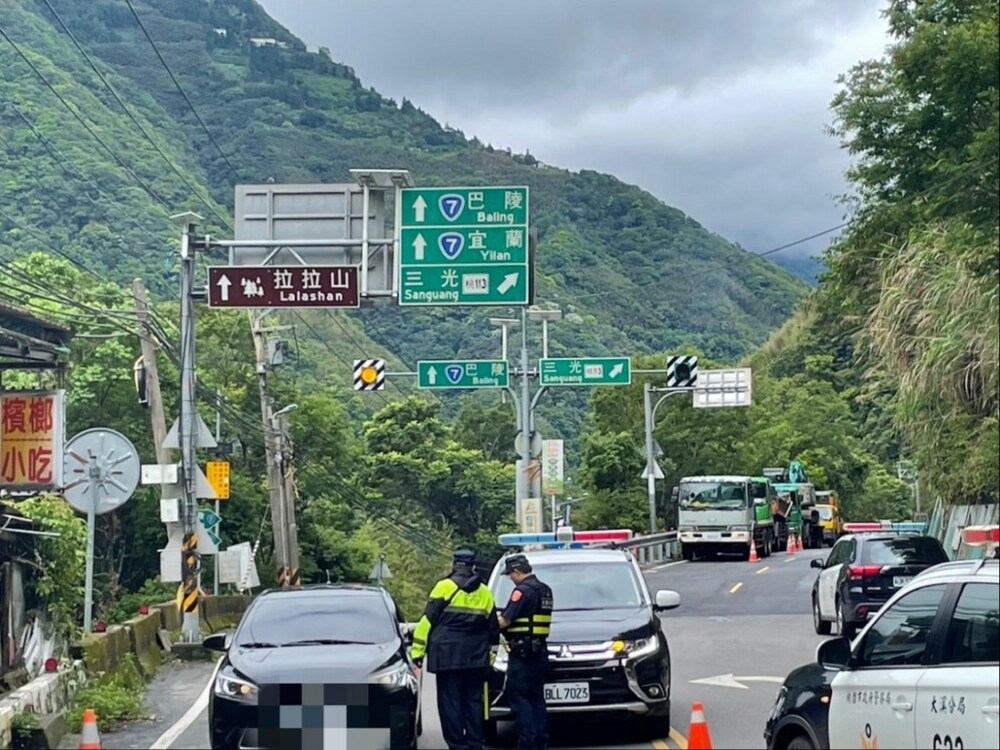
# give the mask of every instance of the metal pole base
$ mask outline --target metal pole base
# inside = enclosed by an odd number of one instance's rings
[[[183,613],[183,625],[182,630],[183,636],[183,640],[188,643],[200,643],[203,639],[200,627],[200,620],[198,612],[192,613]]]

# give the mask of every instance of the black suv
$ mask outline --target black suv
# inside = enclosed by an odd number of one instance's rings
[[[949,559],[940,542],[936,538],[904,532],[878,530],[846,534],[835,543],[826,561],[813,559],[810,566],[821,569],[811,592],[814,627],[817,634],[828,635],[835,621],[840,635],[851,638],[873,613],[877,612],[892,595],[919,573]]]
[[[548,644],[550,671],[545,688],[548,713],[628,714],[646,717],[663,736],[669,730],[671,678],[670,650],[657,613],[680,606],[679,594],[664,589],[651,596],[634,556],[627,550],[589,548],[524,551],[536,575],[552,589],[554,602],[553,619]],[[489,716],[486,736],[496,738],[498,720],[513,718],[504,694],[508,655],[502,643],[489,680]],[[508,601],[514,585],[503,573],[506,558],[499,559],[488,584],[501,611]]]
[[[203,646],[224,653],[213,676],[208,711],[211,747],[216,750],[324,746],[324,729],[340,732],[346,747],[356,742],[367,747],[415,748],[421,728],[420,695],[421,680],[407,651],[410,640],[401,614],[390,594],[378,586],[342,584],[265,591],[251,603],[235,632],[209,635]],[[365,734],[364,740],[352,740],[351,734]]]

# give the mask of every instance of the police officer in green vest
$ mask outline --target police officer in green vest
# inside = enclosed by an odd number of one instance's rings
[[[422,665],[426,656],[428,671],[435,674],[438,710],[444,738],[449,750],[479,750],[483,749],[487,670],[490,665],[491,650],[500,642],[493,595],[475,571],[475,554],[468,549],[454,552],[451,575],[437,583],[432,590],[425,611],[414,632],[411,656],[418,666]]]
[[[505,608],[497,617],[510,648],[510,655],[506,679],[505,692],[517,726],[517,748],[525,750],[543,749],[547,747],[547,714],[544,690],[545,679],[548,671],[548,639],[552,617],[553,598],[551,589],[534,575],[531,565],[522,553],[506,557],[504,574],[510,576],[515,587]]]

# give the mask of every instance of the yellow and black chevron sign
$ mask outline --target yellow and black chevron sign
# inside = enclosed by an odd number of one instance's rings
[[[198,611],[199,597],[199,592],[196,578],[184,580],[184,592],[182,602],[182,613],[195,613]]]
[[[289,585],[295,587],[301,586],[301,582],[299,569],[295,568],[291,568],[288,577]]]

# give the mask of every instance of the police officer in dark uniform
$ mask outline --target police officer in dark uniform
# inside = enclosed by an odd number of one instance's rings
[[[499,643],[499,626],[494,614],[496,610],[493,594],[475,571],[476,559],[471,550],[459,550],[454,553],[451,575],[439,581],[431,591],[426,609],[414,632],[411,658],[420,667],[426,655],[428,671],[436,675],[438,711],[445,743],[450,750],[482,750],[484,724],[486,716],[485,696],[486,672],[490,664],[491,648]]]
[[[505,608],[497,617],[510,648],[510,654],[505,691],[517,726],[517,747],[521,750],[543,749],[547,747],[547,714],[544,691],[545,680],[548,669],[548,651],[547,644],[552,618],[553,598],[551,589],[533,574],[531,565],[523,554],[516,554],[506,558],[504,574],[510,576],[515,587]]]

